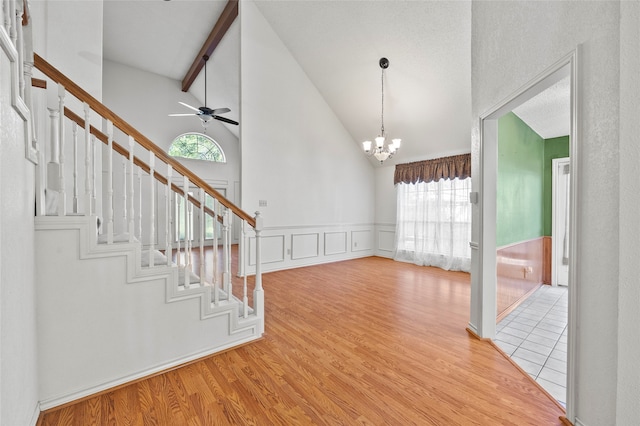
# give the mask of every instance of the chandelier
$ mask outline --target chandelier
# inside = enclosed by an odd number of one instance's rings
[[[370,156],[372,155],[376,157],[376,159],[382,163],[387,159],[393,156],[395,152],[399,149],[401,141],[399,138],[393,139],[389,142],[385,133],[384,124],[384,71],[389,65],[389,60],[383,57],[379,61],[379,65],[381,69],[381,84],[382,88],[381,105],[381,125],[380,134],[375,139],[375,146],[372,150],[372,142],[369,140],[363,142],[363,147],[366,154]]]

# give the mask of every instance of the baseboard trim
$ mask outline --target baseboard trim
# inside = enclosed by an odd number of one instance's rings
[[[41,410],[40,405],[41,404],[37,403],[36,402],[29,425],[33,426],[37,426],[39,422],[39,418]]]
[[[480,337],[477,333],[477,332],[472,329],[469,325],[466,329],[467,332],[473,337],[478,340],[483,341],[491,341],[491,339],[487,338]]]
[[[572,422],[568,420],[565,416],[560,416],[559,419],[564,426],[574,426]]]
[[[63,396],[40,401],[39,406],[40,407],[39,416],[65,408],[75,404],[128,386],[198,362],[206,358],[213,356],[248,345],[263,339],[264,335],[260,338],[251,337],[214,349],[187,356],[148,370],[139,372],[116,380]]]
[[[497,316],[496,323],[500,322],[514,310],[525,300],[541,287],[544,284],[540,284],[533,288],[526,293],[514,302]]]

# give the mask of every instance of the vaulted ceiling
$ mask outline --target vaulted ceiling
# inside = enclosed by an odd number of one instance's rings
[[[469,2],[450,1],[292,1],[265,0],[256,2],[258,8],[356,142],[374,138],[379,133],[381,122],[381,70],[378,65],[379,58],[388,57],[391,66],[385,71],[384,125],[389,136],[403,138],[402,150],[389,163],[411,161],[442,155],[469,151],[471,120],[471,7]],[[180,0],[162,1],[104,0],[104,58],[168,77],[181,82],[226,5],[226,0]],[[237,18],[208,61],[208,107],[227,106],[233,111],[225,116],[238,121],[240,84],[239,78],[240,32]],[[190,91],[203,103],[204,81],[202,71]]]

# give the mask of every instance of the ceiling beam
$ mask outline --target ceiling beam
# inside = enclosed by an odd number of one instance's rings
[[[203,67],[205,62],[205,57],[208,59],[224,36],[238,14],[238,0],[228,0],[227,4],[207,39],[203,45],[190,68],[182,81],[182,91],[187,92]]]

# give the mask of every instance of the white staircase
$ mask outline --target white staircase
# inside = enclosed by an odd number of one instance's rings
[[[261,337],[264,331],[264,303],[260,267],[260,241],[261,217],[248,215],[68,79],[36,54],[35,63],[38,90],[34,86],[32,111],[40,147],[36,194],[36,253],[38,296],[37,302],[41,389],[41,409],[48,409]]]

